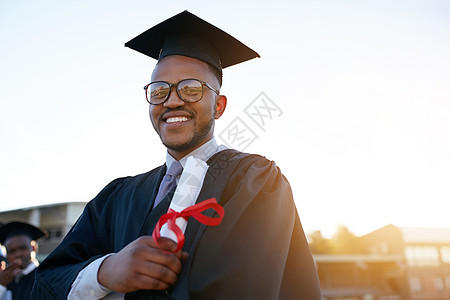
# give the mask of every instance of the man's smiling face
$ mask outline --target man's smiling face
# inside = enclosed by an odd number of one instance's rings
[[[216,95],[213,91],[207,88],[203,88],[203,96],[200,101],[192,103],[187,103],[180,99],[174,87],[173,86],[169,97],[163,104],[155,105],[150,105],[149,112],[151,121],[163,144],[167,147],[169,152],[174,158],[179,159],[211,139],[213,136],[215,120],[221,116],[226,106],[226,100],[225,96]],[[205,63],[199,60],[183,56],[173,55],[162,59],[156,66],[152,75],[152,81],[165,81],[169,83],[176,83],[183,79],[194,78],[208,83],[215,89],[219,90],[219,83],[211,71],[209,66]]]

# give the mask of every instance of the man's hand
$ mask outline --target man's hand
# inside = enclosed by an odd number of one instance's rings
[[[119,252],[106,258],[101,265],[98,272],[98,280],[100,284],[116,292],[125,293],[140,290],[164,290],[175,284],[177,280],[177,275],[181,272],[182,266],[182,262],[187,256],[186,252],[179,251],[175,253],[168,252],[176,249],[176,245],[172,240],[162,237],[159,241],[160,249],[151,236],[142,236],[128,245]]]
[[[6,264],[3,260],[1,263],[0,274],[0,284],[4,286],[6,286],[13,281],[14,277],[21,271],[20,267],[21,265],[21,261],[20,259],[16,259],[6,266]]]

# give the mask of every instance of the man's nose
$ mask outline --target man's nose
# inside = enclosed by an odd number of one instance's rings
[[[163,103],[164,107],[173,108],[179,107],[184,105],[185,103],[179,96],[175,87],[173,86],[171,89],[168,99]]]

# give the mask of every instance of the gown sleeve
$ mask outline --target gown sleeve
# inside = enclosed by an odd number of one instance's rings
[[[111,209],[111,205],[107,205],[109,199],[113,199],[123,183],[123,179],[116,179],[105,187],[92,201],[87,204],[82,214],[61,243],[41,264],[38,269],[35,282],[32,293],[32,299],[66,299],[72,284],[80,271],[87,265],[96,259],[110,253],[112,250],[108,241],[109,233],[107,226],[108,213]]]

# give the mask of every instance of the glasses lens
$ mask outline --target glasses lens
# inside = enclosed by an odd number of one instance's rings
[[[201,82],[197,80],[193,79],[189,79],[179,82],[178,87],[178,93],[179,95],[184,101],[189,102],[196,102],[202,99],[203,93],[203,86]]]
[[[165,101],[170,91],[170,85],[164,82],[154,82],[149,85],[147,92],[149,99],[150,103],[153,104],[159,104]]]

